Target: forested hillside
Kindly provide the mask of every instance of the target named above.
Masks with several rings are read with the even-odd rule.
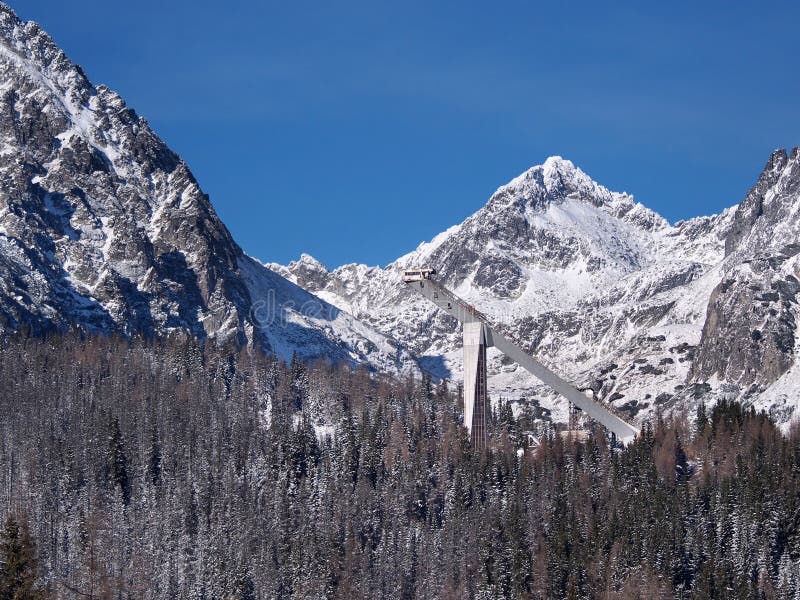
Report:
[[[732,404],[720,404],[695,418],[659,419],[628,449],[611,448],[601,433],[580,444],[548,434],[537,448],[527,442],[528,414],[516,419],[505,404],[493,415],[491,448],[483,455],[472,454],[460,423],[458,393],[425,382],[387,379],[353,368],[278,362],[257,352],[228,350],[178,339],[154,342],[55,337],[44,340],[18,336],[1,342],[0,361],[0,515],[6,524],[0,543],[0,598],[14,597],[10,586],[25,585],[57,598],[754,598],[793,598],[800,592],[800,434],[783,435],[766,417]]]

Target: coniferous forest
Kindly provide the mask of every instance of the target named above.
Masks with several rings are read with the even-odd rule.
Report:
[[[615,449],[601,431],[578,443],[543,429],[538,444],[525,433],[533,429],[532,415],[501,402],[492,415],[490,448],[479,456],[471,451],[461,420],[459,390],[412,379],[394,380],[348,366],[279,361],[255,352],[198,345],[191,340],[137,341],[67,335],[34,340],[20,335],[1,342],[0,365],[0,600],[25,598],[216,599],[293,598],[635,598],[800,598],[800,429],[783,434],[766,416],[729,402],[696,413],[656,418],[632,446]]]

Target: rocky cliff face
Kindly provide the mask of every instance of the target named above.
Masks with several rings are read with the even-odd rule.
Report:
[[[796,359],[797,330],[800,253],[800,156],[797,148],[789,155],[784,149],[774,152],[758,181],[735,211],[732,228],[726,239],[726,255],[720,266],[721,276],[709,299],[708,313],[691,376],[699,380],[715,380],[735,393],[780,411],[785,418],[792,413],[795,399],[783,392],[780,403],[768,399],[794,379],[793,367]],[[769,389],[784,377],[788,378],[774,389]]]
[[[221,221],[185,163],[160,140],[145,121],[108,87],[92,85],[80,67],[72,63],[37,24],[21,22],[7,5],[0,3],[0,329],[15,329],[25,325],[37,332],[78,327],[91,331],[155,334],[181,330],[202,339],[239,343],[254,342],[265,349],[283,354],[359,361],[389,370],[409,368],[414,361],[393,342],[273,273],[244,254]]]
[[[710,217],[701,217],[672,225],[629,197],[603,188],[568,161],[554,156],[500,188],[477,213],[385,268],[349,265],[330,271],[307,254],[288,266],[270,265],[273,269],[383,331],[390,331],[422,357],[426,365],[458,378],[460,369],[459,326],[407,291],[400,281],[399,271],[410,266],[436,267],[446,285],[480,309],[528,349],[579,384],[587,386],[634,418],[641,418],[660,407],[691,406],[702,398],[737,397],[760,403],[785,422],[794,412],[794,402],[785,391],[779,400],[765,400],[793,374],[796,319],[798,233],[796,223],[800,201],[797,153],[775,152],[755,187],[738,207]],[[490,367],[495,395],[553,400],[514,365],[495,355]]]

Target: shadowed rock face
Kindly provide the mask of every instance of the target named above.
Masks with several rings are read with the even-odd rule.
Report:
[[[72,63],[37,24],[21,22],[9,7],[0,2],[0,329],[28,326],[35,332],[78,327],[87,331],[156,334],[178,331],[224,343],[252,343],[281,354],[358,361],[394,371],[414,362],[392,342],[269,271],[241,252],[187,166],[118,95],[104,86],[93,86],[80,67]]]
[[[692,374],[697,379],[716,377],[739,385],[754,393],[774,382],[790,369],[795,360],[798,277],[798,254],[800,250],[800,156],[796,147],[789,156],[783,149],[774,152],[759,179],[735,212],[734,223],[726,240],[726,253],[722,279],[711,294],[701,340]]]
[[[4,232],[2,268],[5,280],[15,279],[25,293],[2,304],[2,314],[7,325],[31,324],[37,329],[62,329],[78,321],[89,329],[135,331],[153,334],[164,327],[184,329],[201,338],[217,334],[224,341],[244,342],[249,293],[234,274],[242,254],[186,166],[116,94],[103,86],[95,87],[35,23],[21,23],[7,7],[0,4],[0,175],[0,226]]]
[[[750,235],[756,222],[764,213],[764,198],[775,186],[787,165],[789,159],[785,148],[774,151],[756,183],[736,209],[732,226],[725,243],[726,257],[738,249],[744,239]]]
[[[701,341],[693,371],[693,378],[702,380],[713,376],[746,387],[757,382],[764,385],[774,382],[790,368],[794,361],[795,333],[796,329],[795,310],[797,304],[796,295],[800,285],[791,274],[785,279],[777,278],[770,268],[764,269],[762,260],[760,265],[751,264],[750,268],[732,272],[712,293]]]

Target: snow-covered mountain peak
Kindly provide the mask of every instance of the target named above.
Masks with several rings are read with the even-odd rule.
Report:
[[[470,299],[491,298],[510,302],[509,308],[521,313],[575,303],[598,287],[610,287],[627,274],[656,262],[657,247],[682,245],[685,238],[682,230],[674,232],[663,218],[633,200],[629,194],[613,192],[598,184],[570,161],[559,157],[550,157],[543,164],[532,167],[499,189],[482,208],[461,223],[446,230],[382,270],[360,265],[346,265],[330,273],[301,259],[286,266],[268,265],[276,271],[331,301],[337,303],[343,290],[358,286],[354,282],[379,276],[387,287],[400,289],[398,272],[403,269],[422,265],[437,268],[445,283],[457,287]],[[710,254],[716,246],[706,240],[703,228],[686,226],[700,253]],[[347,301],[338,304],[359,314],[358,301],[346,293]],[[342,288],[331,289],[327,284],[332,280],[340,280]]]
[[[70,61],[37,24],[20,20],[6,4],[0,3],[0,331],[28,327],[34,332],[79,328],[94,332],[140,333],[151,336],[179,331],[221,343],[250,343],[288,358],[295,352],[303,358],[325,358],[362,363],[388,371],[415,369],[413,358],[390,338],[371,329],[247,257],[233,239],[186,165],[114,91],[91,84],[81,68]],[[298,262],[305,268],[325,275],[326,268],[306,255]]]
[[[442,282],[479,309],[543,361],[638,418],[674,406],[692,406],[699,398],[750,397],[763,392],[776,419],[786,423],[797,406],[789,392],[800,378],[800,368],[793,367],[800,295],[800,231],[800,156],[783,151],[773,154],[759,181],[741,205],[716,214],[671,224],[627,194],[609,191],[564,158],[552,157],[501,187],[479,211],[383,269],[352,264],[331,271],[327,276],[297,281],[338,307],[343,307],[380,330],[391,333],[420,356],[429,368],[458,378],[461,365],[459,325],[410,292],[399,280],[399,270],[411,266],[433,266]],[[547,398],[547,394],[511,364],[494,355],[490,368],[493,392],[507,397]]]
[[[595,204],[610,199],[610,192],[597,184],[570,161],[558,156],[551,156],[542,164],[533,166],[498,189],[489,200],[489,204],[505,205],[514,203],[532,208],[541,208],[550,202],[557,202],[566,198],[590,198]]]
[[[639,228],[650,230],[656,230],[668,227],[668,222],[656,213],[635,202],[632,196],[626,193],[613,192],[599,184],[571,161],[558,156],[551,156],[545,160],[543,164],[532,167],[499,188],[492,196],[481,214],[483,218],[489,217],[498,211],[513,210],[530,214],[537,213],[546,213],[553,206],[557,206],[567,203],[584,203],[603,210],[613,217],[618,218]]]
[[[328,270],[326,266],[314,257],[309,254],[305,253],[301,253],[299,260],[294,264],[298,264],[306,266],[306,267],[327,272]]]
[[[547,201],[555,202],[567,198],[585,198],[596,204],[611,200],[611,192],[594,181],[571,161],[558,156],[550,156],[542,164],[531,167],[498,189],[490,200],[511,199],[533,205]]]

